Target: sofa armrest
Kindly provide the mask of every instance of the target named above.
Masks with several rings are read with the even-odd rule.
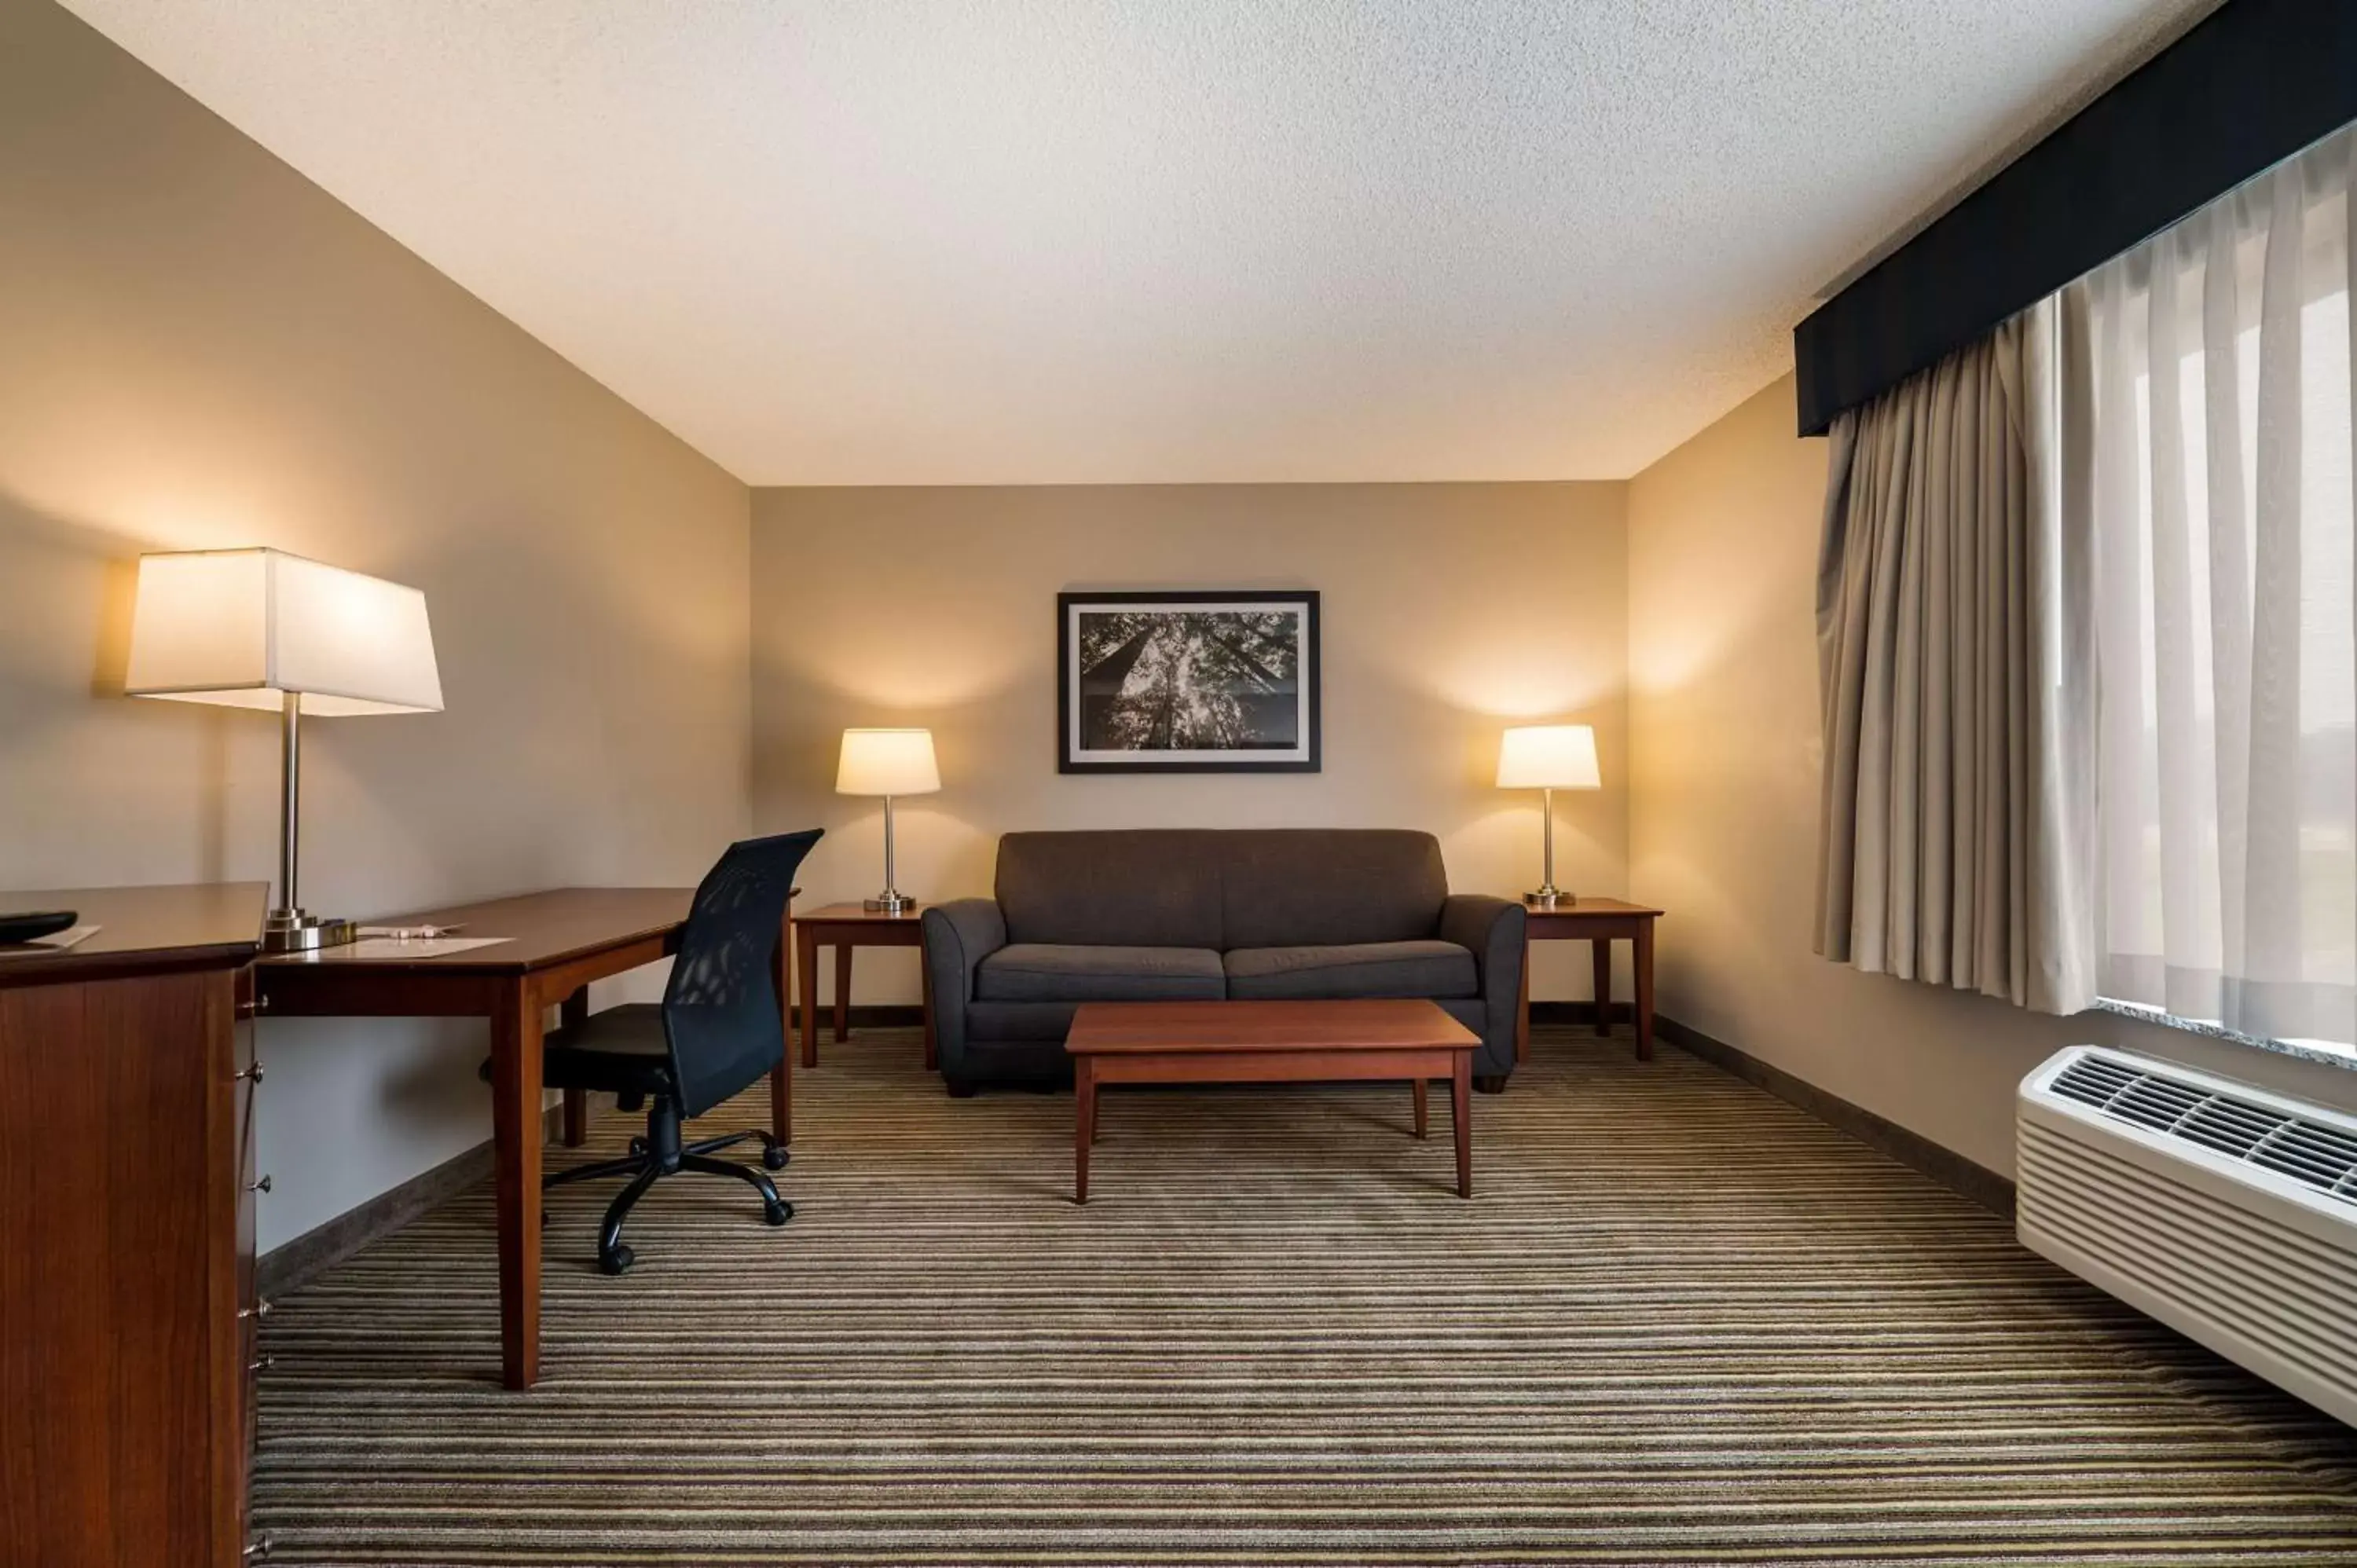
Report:
[[[1474,957],[1485,1006],[1484,1047],[1477,1058],[1477,1073],[1501,1078],[1512,1070],[1520,1012],[1525,948],[1526,913],[1521,902],[1485,895],[1450,895],[1444,900],[1437,938],[1469,949]]]
[[[963,898],[929,906],[921,911],[920,925],[925,977],[940,1071],[955,1089],[964,1077],[967,1004],[973,997],[974,970],[982,960],[1006,944],[1004,916],[995,899]]]

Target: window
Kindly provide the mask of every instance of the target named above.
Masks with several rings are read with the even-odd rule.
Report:
[[[2105,996],[2261,1036],[2357,1044],[2357,574],[2352,573],[2353,462],[2351,292],[2354,127],[2321,143],[2073,285],[2065,308],[2085,323],[2081,350],[2065,349],[2066,374],[2083,379],[2087,429],[2063,429],[2064,467],[2082,462],[2093,508],[2092,577],[2098,711],[2100,988]]]

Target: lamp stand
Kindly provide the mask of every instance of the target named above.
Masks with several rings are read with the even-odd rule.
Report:
[[[1523,900],[1528,907],[1550,909],[1577,903],[1575,895],[1556,887],[1554,879],[1555,842],[1552,800],[1553,789],[1543,789],[1544,847],[1544,879],[1541,887],[1524,894]]]
[[[297,890],[300,751],[300,694],[293,691],[282,693],[282,829],[278,885],[282,904],[265,914],[261,943],[264,951],[283,952],[310,950],[350,942],[357,937],[357,926],[351,920],[308,916],[300,908]]]
[[[884,890],[876,897],[864,900],[863,907],[866,911],[893,915],[906,914],[916,908],[917,901],[899,893],[895,886],[893,797],[887,795],[883,797],[885,816],[884,855]]]

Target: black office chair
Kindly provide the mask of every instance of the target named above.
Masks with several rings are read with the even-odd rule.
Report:
[[[647,1133],[631,1139],[630,1155],[547,1176],[544,1187],[625,1174],[632,1177],[606,1211],[599,1233],[598,1265],[608,1275],[625,1273],[635,1258],[619,1236],[628,1212],[660,1177],[684,1171],[741,1179],[759,1192],[769,1225],[782,1226],[793,1213],[763,1170],[710,1156],[718,1150],[758,1137],[763,1144],[762,1165],[773,1172],[786,1166],[789,1153],[768,1130],[741,1132],[683,1144],[681,1125],[763,1079],[780,1063],[787,1047],[771,969],[795,870],[822,833],[813,830],[735,843],[704,878],[691,905],[662,1004],[623,1005],[592,1015],[581,1026],[552,1034],[544,1045],[544,1082],[551,1088],[615,1092],[622,1110],[648,1109]]]

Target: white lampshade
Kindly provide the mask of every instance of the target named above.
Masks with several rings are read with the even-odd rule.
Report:
[[[941,784],[930,730],[919,728],[853,728],[844,731],[835,792],[847,795],[892,796],[929,793],[940,790]]]
[[[267,548],[143,554],[139,567],[125,688],[128,694],[275,711],[282,706],[282,693],[297,693],[302,714],[325,716],[440,711],[443,703],[424,595],[414,589]]]
[[[1501,789],[1600,789],[1600,775],[1593,729],[1587,725],[1541,725],[1509,728],[1502,736],[1496,783]]]

